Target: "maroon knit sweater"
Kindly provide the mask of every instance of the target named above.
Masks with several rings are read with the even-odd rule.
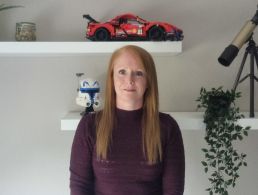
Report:
[[[95,114],[89,114],[82,118],[76,131],[72,147],[70,166],[70,183],[71,195],[182,195],[184,190],[185,163],[183,142],[180,130],[175,120],[169,115],[160,112],[160,118],[162,142],[163,158],[162,162],[152,165],[148,164],[142,150],[142,140],[141,123],[142,109],[133,111],[128,111],[116,109],[117,121],[117,126],[113,131],[111,147],[108,153],[107,160],[96,159],[96,142],[95,127],[94,123],[95,119]]]

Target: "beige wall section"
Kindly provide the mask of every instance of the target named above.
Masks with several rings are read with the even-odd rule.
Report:
[[[39,41],[84,41],[86,20],[82,19],[82,14],[88,13],[98,20],[107,20],[122,12],[133,12],[149,20],[156,20],[167,21],[181,27],[184,31],[183,52],[177,56],[154,57],[157,67],[162,111],[195,111],[196,107],[195,99],[199,96],[199,92],[201,85],[208,88],[222,86],[231,89],[246,46],[241,51],[230,67],[226,68],[218,64],[217,59],[221,52],[231,41],[246,21],[255,14],[257,1],[224,0],[198,0],[194,1],[186,0],[178,1],[172,0],[156,1],[152,0],[126,1],[112,0],[108,1],[102,0],[91,1],[87,0],[70,1],[52,0],[40,1],[22,0],[3,1],[3,3],[24,5],[26,7],[0,12],[0,41],[14,41],[15,22],[26,21],[35,22],[37,26],[37,37]],[[75,76],[75,72],[84,72],[91,77],[95,77],[101,81],[101,86],[104,85],[104,73],[107,66],[108,56],[88,56],[35,57],[0,57],[0,88],[1,92],[0,101],[0,180],[1,194],[16,195],[20,194],[33,195],[69,195],[69,161],[71,144],[74,132],[60,132],[60,118],[70,111],[81,109],[74,104],[76,94],[77,80]],[[186,178],[185,195],[201,194],[207,194],[204,189],[208,186],[207,177],[204,173],[200,161],[204,158],[200,150],[205,144],[203,140],[204,131],[190,131],[182,130],[185,145],[186,157]],[[239,195],[253,195],[257,193],[256,189],[258,177],[257,165],[258,131],[253,131],[242,143],[237,145],[240,151],[248,153],[248,167],[241,170],[241,177],[232,194]],[[237,88],[244,93],[238,104],[242,111],[249,111],[249,84],[247,80]],[[248,72],[249,62],[248,60],[244,72]],[[256,28],[254,35],[256,41],[258,32]],[[258,100],[254,106],[258,112]],[[258,97],[258,90],[256,85],[256,101]]]

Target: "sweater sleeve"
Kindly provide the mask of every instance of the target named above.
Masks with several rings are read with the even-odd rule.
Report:
[[[169,118],[169,123],[167,126],[168,130],[167,135],[167,142],[165,147],[164,156],[164,162],[163,179],[162,184],[163,182],[163,195],[183,195],[184,191],[185,173],[185,159],[183,142],[181,132],[177,123],[172,117],[168,116]]]
[[[92,156],[94,144],[90,131],[91,133],[93,126],[89,114],[81,119],[77,128],[74,138],[71,151],[70,168],[70,195],[94,195],[94,179],[92,165]]]

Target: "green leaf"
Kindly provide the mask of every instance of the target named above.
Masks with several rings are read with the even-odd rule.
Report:
[[[226,168],[224,167],[219,167],[219,170],[224,170]]]
[[[237,134],[235,134],[232,136],[232,140],[236,140],[237,138]]]
[[[212,184],[214,181],[214,180],[210,178],[208,179]]]
[[[0,11],[14,8],[22,7],[24,6],[6,6],[3,4],[1,4],[0,7]]]
[[[202,148],[201,150],[206,153],[207,152],[209,151],[205,148]]]
[[[251,126],[248,126],[244,129],[246,130],[250,130],[251,128]]]
[[[205,161],[201,161],[201,163],[204,165],[202,166],[207,166],[207,163]]]
[[[215,172],[210,175],[214,177],[217,176],[217,172]]]
[[[239,169],[238,167],[234,167],[233,170],[236,171]]]
[[[214,160],[211,164],[212,167],[215,167],[216,165],[216,161]]]
[[[233,181],[231,178],[229,181],[228,179],[227,183],[226,181],[227,185],[231,185]]]

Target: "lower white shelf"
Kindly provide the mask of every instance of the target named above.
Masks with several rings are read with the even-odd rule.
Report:
[[[181,130],[203,130],[205,129],[205,125],[203,122],[203,113],[201,112],[165,112],[171,115],[178,123],[178,126],[179,124]],[[71,112],[61,119],[61,130],[76,130],[76,129],[81,117],[79,112]],[[256,118],[248,118],[249,113],[243,113],[246,117],[242,119],[239,120],[239,124],[244,127],[249,126],[251,126],[252,131],[253,130],[258,130],[258,112],[256,113],[255,114]]]

